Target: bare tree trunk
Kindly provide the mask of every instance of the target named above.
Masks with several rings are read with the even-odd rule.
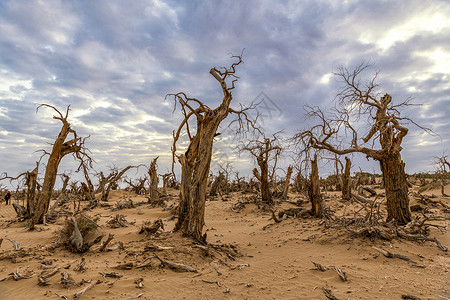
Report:
[[[182,172],[180,195],[179,213],[178,220],[175,226],[175,230],[181,230],[185,236],[189,236],[198,241],[202,242],[206,242],[206,232],[203,236],[202,231],[205,223],[204,219],[206,196],[206,191],[212,155],[212,149],[217,130],[222,120],[226,118],[230,112],[240,115],[245,112],[231,109],[230,105],[232,98],[231,90],[234,88],[234,80],[231,87],[227,86],[226,78],[235,76],[235,67],[242,62],[241,56],[232,56],[238,58],[238,62],[233,63],[231,67],[219,70],[215,68],[210,69],[210,74],[220,83],[224,96],[221,104],[216,109],[211,109],[195,98],[189,98],[183,93],[172,95],[180,104],[185,118],[180,125],[178,129],[174,134],[174,140],[172,149],[173,159],[176,155],[176,144],[181,135],[183,128],[186,128],[186,132],[189,139],[189,145],[185,153],[177,156],[181,164]],[[189,121],[191,117],[196,118],[196,131],[195,135],[191,135]]]
[[[260,183],[260,188],[261,192],[262,200],[263,203],[272,204],[272,198],[270,190],[269,179],[268,164],[267,160],[263,159],[260,159],[258,156],[257,162],[260,168],[260,179],[259,177]]]
[[[345,200],[350,200],[351,196],[350,177],[351,164],[351,160],[347,157],[345,157],[346,162],[345,167],[345,169],[342,178],[342,198]]]
[[[36,165],[37,165],[35,169],[31,172],[27,172],[26,177],[27,192],[26,197],[26,209],[28,214],[28,218],[34,215],[35,208],[37,204],[36,190],[37,186],[37,182],[38,168],[39,164],[37,161]]]
[[[43,219],[48,210],[57,174],[59,163],[64,156],[70,153],[79,152],[82,148],[83,143],[74,130],[70,128],[70,124],[67,120],[69,109],[68,107],[65,117],[55,107],[45,104],[41,104],[38,108],[43,106],[52,108],[57,112],[58,116],[52,117],[61,121],[63,125],[58,136],[53,144],[51,153],[45,153],[50,155],[49,156],[46,167],[42,189],[39,195],[34,213],[30,225],[30,229],[34,229],[34,225],[43,222]],[[71,132],[74,136],[72,140],[66,141],[66,139]]]
[[[380,166],[382,171],[387,203],[388,216],[386,220],[395,220],[400,224],[405,224],[411,221],[411,212],[409,208],[408,188],[407,177],[404,168],[405,164],[402,160],[399,152],[394,154],[380,160]]]
[[[156,158],[154,158],[150,165],[148,173],[150,178],[150,197],[152,202],[156,202],[159,200],[158,189],[157,191],[158,183],[157,167],[156,163],[158,158],[157,156]]]
[[[282,199],[286,200],[287,198],[290,182],[291,177],[293,170],[293,166],[289,166],[287,170],[285,182],[283,192]]]
[[[314,158],[311,162],[311,171],[309,184],[308,189],[308,195],[310,199],[312,205],[312,209],[311,211],[314,217],[321,217],[323,213],[323,204],[322,197],[320,191],[319,176],[317,162],[317,153],[316,155],[315,153]]]

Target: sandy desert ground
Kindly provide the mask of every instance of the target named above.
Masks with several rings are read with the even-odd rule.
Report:
[[[106,207],[99,207],[87,213],[90,217],[99,217],[98,223],[108,233],[114,234],[114,238],[108,246],[111,251],[99,251],[99,243],[83,254],[73,254],[63,247],[51,248],[64,224],[64,218],[60,218],[56,224],[38,225],[38,230],[31,232],[27,230],[26,223],[16,221],[13,206],[0,205],[0,238],[6,237],[19,243],[20,249],[14,251],[12,242],[3,239],[0,250],[0,299],[74,299],[74,294],[90,286],[80,299],[327,299],[324,289],[329,290],[335,299],[401,299],[407,295],[418,297],[405,299],[450,299],[450,254],[439,249],[433,241],[420,242],[403,239],[384,240],[357,236],[342,227],[333,228],[333,222],[308,216],[286,218],[279,223],[275,223],[269,211],[262,210],[254,203],[243,204],[240,210],[232,210],[233,205],[252,196],[234,192],[230,197],[206,202],[207,246],[196,245],[191,240],[171,232],[175,223],[170,211],[144,204],[133,208],[114,211]],[[448,226],[448,212],[435,204],[428,213],[436,218],[427,222],[438,226],[430,226],[430,237],[435,237],[445,246],[450,247],[450,236],[444,226]],[[359,204],[342,201],[338,195],[328,192],[324,204],[338,215],[354,215],[362,208]],[[164,228],[156,235],[139,234],[140,226],[147,221],[152,222],[159,218],[163,220]],[[113,205],[124,199],[132,199],[134,203],[147,200],[147,198],[122,191],[113,191],[108,202]],[[156,256],[168,261],[189,266],[197,272],[177,272],[163,265]],[[111,228],[105,223],[117,214],[122,214],[129,223],[129,227]],[[405,256],[412,261],[397,258],[387,258],[374,247]],[[296,206],[291,203],[277,203],[277,211]],[[347,282],[341,279],[334,267],[346,273]],[[43,287],[39,285],[39,278],[51,274]],[[27,279],[14,280],[14,273],[32,277]],[[303,197],[291,193],[289,201],[296,201]],[[76,270],[83,258],[85,262],[85,270]],[[305,201],[299,206],[306,211],[311,205]],[[172,197],[169,203],[175,202],[177,191],[171,191]],[[318,270],[311,261],[325,267],[325,271]],[[445,205],[450,205],[450,198],[440,198]],[[423,193],[439,195],[439,191],[434,190]],[[118,249],[119,241],[123,243],[123,249]],[[450,185],[445,190],[450,195]],[[412,197],[411,205],[417,204]],[[63,274],[69,276],[64,282]],[[116,267],[127,267],[132,269],[121,269]]]

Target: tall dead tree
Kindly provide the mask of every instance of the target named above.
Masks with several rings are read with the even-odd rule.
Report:
[[[311,202],[312,206],[311,212],[313,216],[317,217],[321,217],[323,214],[323,201],[322,196],[320,192],[320,188],[319,175],[317,161],[317,154],[314,154],[314,159],[311,160],[311,169],[310,178],[307,182],[308,190],[308,196]]]
[[[157,190],[159,179],[158,180],[157,168],[157,164],[156,164],[158,157],[157,157],[152,160],[152,161],[149,167],[148,173],[150,178],[150,198],[152,202],[157,202],[159,199],[158,190]]]
[[[274,177],[269,175],[269,163],[273,161],[273,166],[272,170],[275,170],[276,166],[276,162],[278,157],[282,152],[282,148],[279,144],[279,139],[275,134],[272,138],[265,138],[265,137],[261,140],[255,140],[249,141],[245,146],[241,147],[241,151],[248,151],[252,156],[256,158],[257,165],[259,166],[259,170],[256,168],[253,169],[253,174],[257,179],[260,183],[260,189],[262,201],[267,204],[272,204],[272,195],[270,190],[270,186],[269,177]]]
[[[216,109],[211,109],[201,101],[194,98],[188,98],[184,92],[167,95],[174,97],[175,105],[179,103],[181,107],[181,111],[184,117],[178,128],[174,133],[174,139],[172,148],[173,160],[173,165],[175,161],[176,156],[181,164],[181,175],[180,198],[178,220],[175,226],[175,230],[181,230],[184,235],[192,237],[196,240],[206,242],[206,235],[201,234],[205,223],[204,219],[206,196],[206,190],[212,156],[212,149],[217,130],[221,122],[231,113],[237,114],[239,124],[243,125],[243,120],[240,116],[245,116],[245,121],[249,121],[245,112],[249,108],[242,108],[238,110],[230,108],[232,97],[231,91],[234,89],[234,85],[238,78],[235,74],[235,68],[242,63],[242,55],[232,57],[238,60],[228,68],[211,68],[210,73],[220,85],[223,93],[223,98],[221,103]],[[189,144],[185,152],[178,155],[176,153],[178,142],[183,133],[186,133]],[[195,134],[190,133],[192,128],[196,129]],[[191,124],[193,118],[195,123]]]
[[[59,164],[64,156],[68,154],[74,154],[74,158],[76,159],[76,154],[85,157],[89,158],[89,156],[86,152],[86,148],[84,146],[85,139],[78,137],[76,131],[72,129],[70,124],[67,120],[70,106],[66,109],[66,113],[64,116],[56,107],[46,104],[42,104],[38,106],[37,110],[41,107],[47,107],[53,109],[57,115],[53,116],[53,118],[62,122],[62,127],[58,136],[53,144],[51,152],[44,151],[44,155],[49,155],[45,171],[44,180],[41,191],[37,194],[37,202],[34,208],[34,212],[30,224],[30,229],[34,229],[35,224],[42,223],[45,215],[48,210],[57,174]],[[66,141],[66,140],[70,134],[73,135],[72,139]]]
[[[297,134],[294,138],[305,146],[321,150],[326,150],[339,155],[358,152],[379,162],[383,177],[387,202],[388,220],[395,220],[400,224],[408,223],[411,219],[411,213],[409,208],[408,187],[405,165],[401,158],[402,142],[409,129],[403,125],[407,121],[417,124],[408,118],[400,116],[400,109],[409,104],[409,99],[399,104],[394,104],[389,94],[379,97],[375,90],[378,86],[375,82],[376,76],[365,84],[361,83],[360,77],[362,72],[369,66],[363,63],[352,71],[342,68],[335,74],[341,78],[345,86],[337,96],[337,101],[332,114],[326,115],[319,107],[306,107],[307,116],[316,120],[317,124]],[[345,141],[337,139],[344,136],[351,136],[351,142],[345,147],[341,146]],[[360,127],[363,123],[359,121],[366,115],[369,128]],[[361,139],[362,131],[366,132]]]
[[[351,164],[351,160],[346,156],[345,158],[346,162],[344,171],[342,175],[342,198],[345,200],[350,200],[351,196],[350,176]]]
[[[293,170],[293,166],[289,166],[287,170],[284,186],[282,195],[282,199],[286,200],[287,198],[289,188],[290,184],[291,177]]]

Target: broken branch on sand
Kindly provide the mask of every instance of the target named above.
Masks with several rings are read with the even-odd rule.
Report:
[[[199,272],[195,269],[189,266],[182,264],[172,262],[161,258],[157,255],[153,256],[158,259],[161,263],[162,266],[165,266],[175,271],[180,272],[192,272],[197,273]]]

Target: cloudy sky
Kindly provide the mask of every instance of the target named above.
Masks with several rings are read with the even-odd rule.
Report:
[[[260,126],[269,134],[282,129],[289,135],[305,127],[303,104],[332,107],[334,96],[342,86],[331,73],[342,66],[351,69],[363,61],[368,61],[374,65],[366,75],[379,71],[380,92],[389,92],[398,103],[412,96],[415,102],[425,105],[408,109],[405,113],[421,125],[432,128],[437,135],[431,136],[412,126],[404,144],[403,156],[408,173],[433,170],[432,159],[450,148],[450,3],[446,1],[305,1],[165,1],[159,0],[115,1],[2,0],[0,6],[0,170],[12,175],[32,169],[40,155],[36,150],[49,149],[62,124],[52,118],[53,111],[45,107],[36,112],[36,104],[45,103],[53,105],[63,111],[71,104],[69,121],[80,136],[91,136],[87,143],[95,160],[95,170],[106,170],[110,166],[124,167],[130,164],[149,164],[152,158],[159,156],[159,169],[162,174],[170,169],[172,133],[180,123],[181,113],[173,110],[173,99],[164,99],[166,94],[182,91],[212,107],[221,102],[221,89],[208,70],[215,66],[227,66],[232,63],[231,54],[239,54],[244,47],[244,64],[237,69],[240,79],[233,93],[234,107],[241,103],[248,104],[257,99],[262,103],[256,110],[262,115]],[[245,173],[254,163],[246,156],[239,156],[232,146],[236,141],[227,128],[231,117],[219,128],[223,133],[215,142],[214,161],[231,161],[234,167]],[[74,168],[73,158],[65,157],[59,171]],[[379,170],[377,165],[362,159],[363,168]]]

